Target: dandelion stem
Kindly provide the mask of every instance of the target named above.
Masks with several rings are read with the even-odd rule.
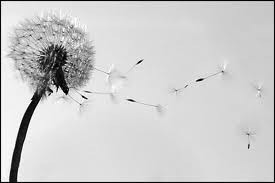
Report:
[[[42,96],[42,94],[38,94],[38,92],[35,92],[31,100],[31,102],[26,110],[21,122],[17,136],[15,146],[13,153],[11,165],[9,181],[12,182],[17,182],[17,178],[18,170],[20,162],[22,150],[25,139],[30,121],[34,111],[40,100]]]

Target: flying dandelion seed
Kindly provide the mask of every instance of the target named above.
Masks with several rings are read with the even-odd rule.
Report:
[[[172,88],[170,91],[170,93],[172,93],[176,95],[177,95],[182,92],[183,88]]]
[[[127,77],[121,73],[118,69],[115,68],[113,64],[112,65],[109,70],[109,73],[106,78],[108,84],[112,93],[117,92],[121,89],[122,89],[125,84],[126,80],[127,82]]]
[[[79,101],[73,97],[69,94],[66,95],[66,94],[63,95],[58,98],[58,100],[62,100],[61,99],[66,102],[68,102],[72,101],[76,103],[79,107],[78,110],[81,115],[85,112],[86,112],[88,107],[89,107],[91,102],[90,99],[87,99],[89,98],[83,95],[78,91],[75,88],[75,92],[81,96],[82,100],[82,102]]]
[[[114,103],[118,103],[118,94],[114,92],[100,92],[96,91],[82,90],[81,91],[74,88],[73,88],[76,92],[77,93],[82,97],[82,99],[88,100],[88,97],[87,97],[80,93],[82,92],[87,94],[91,94],[104,95],[109,95],[112,102]],[[74,100],[73,97],[72,100]],[[79,103],[78,101],[77,103]]]
[[[16,182],[21,156],[23,146],[30,120],[34,111],[40,100],[45,98],[53,93],[52,87],[55,86],[57,92],[60,86],[60,88],[67,96],[71,87],[78,88],[83,87],[89,81],[94,62],[94,50],[86,32],[81,28],[77,22],[73,23],[69,17],[64,17],[58,16],[53,13],[48,13],[41,17],[36,17],[32,19],[27,19],[14,29],[14,33],[10,39],[10,51],[8,55],[10,58],[14,60],[14,68],[20,72],[22,80],[27,83],[34,92],[31,102],[26,110],[20,125],[12,158],[10,174],[10,181]]]
[[[141,64],[144,60],[145,59],[142,59],[140,60],[129,69],[126,73],[127,74],[134,69],[137,65]]]
[[[133,99],[128,98],[126,99],[125,100],[132,103],[135,103],[147,106],[154,107],[155,107],[156,111],[157,109],[158,114],[163,114],[164,112],[164,107],[163,106],[159,104],[155,105],[141,102],[137,101]]]
[[[113,64],[111,66],[108,73],[109,73],[106,79],[108,83],[112,93],[116,93],[125,86],[126,82],[128,81],[128,77],[127,76],[133,69],[134,68],[138,65],[142,63],[144,59],[140,60],[129,69],[126,73],[127,74],[123,74],[116,68],[115,68]]]
[[[223,73],[223,71],[219,71],[219,72],[212,74],[206,77],[197,79],[195,82],[199,82],[212,77],[221,73]]]
[[[117,104],[119,101],[118,93],[114,92],[94,92],[88,91],[92,94],[103,95],[108,95],[113,103]]]
[[[142,63],[144,59],[141,59],[136,63],[124,74],[116,68],[115,69],[114,64],[112,64],[108,72],[102,70],[95,67],[93,67],[93,69],[103,73],[107,75],[106,80],[109,86],[112,93],[115,93],[123,87],[128,79],[127,74],[128,74],[138,65]]]
[[[256,83],[251,83],[252,88],[255,90],[256,90],[257,94],[256,92],[256,97],[261,98],[263,93],[263,83],[255,82]]]
[[[144,59],[139,60],[136,64],[135,64],[127,71],[125,75],[128,73],[134,68],[138,65],[142,63]],[[108,75],[111,73],[109,72],[107,72],[102,70],[95,67],[93,67],[93,69]]]
[[[80,115],[84,114],[91,105],[90,106],[91,102],[90,100],[84,100],[83,102],[79,104],[79,111]]]
[[[88,100],[88,98],[82,94],[81,95],[80,91],[75,88],[71,87],[71,88],[75,90],[75,92],[79,94],[83,99]]]
[[[184,92],[182,91],[184,90],[190,85],[188,84],[187,84],[183,87],[179,88],[173,87],[169,87],[169,94],[175,94],[177,97],[180,93]]]
[[[257,132],[251,131],[251,129],[247,128],[247,130],[242,133],[247,136],[248,145],[248,149],[250,149],[251,145],[251,141],[254,135],[255,137],[256,133]]]
[[[180,93],[182,90],[182,88],[172,88],[172,89],[171,93],[175,93],[177,96],[179,92]]]
[[[259,120],[259,116],[255,116],[254,114],[253,119],[251,116],[248,120],[247,117],[241,121],[247,121],[240,123],[237,127],[237,135],[242,137],[241,139],[245,140],[247,144],[247,148],[250,149],[251,149],[252,142],[255,142],[256,140],[255,136],[258,135],[259,135],[260,131],[258,124],[259,123],[252,122],[255,121],[255,117],[257,121]]]
[[[217,76],[215,75],[222,74],[223,75],[228,74],[227,69],[226,71],[227,64],[225,61],[222,66],[219,66],[219,71],[206,77],[200,78],[194,81],[196,82],[200,82],[212,77]]]
[[[116,92],[123,87],[127,79],[127,77],[121,73],[118,69],[114,68],[114,65],[112,64],[108,72],[102,70],[97,68],[93,67],[93,69],[103,73],[107,75],[106,80],[107,83],[110,88],[111,92]]]

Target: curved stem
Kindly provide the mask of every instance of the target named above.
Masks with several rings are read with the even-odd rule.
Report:
[[[17,182],[17,178],[18,170],[20,162],[22,150],[25,139],[30,121],[34,111],[42,96],[42,95],[35,92],[31,100],[32,100],[27,109],[26,110],[21,122],[17,136],[15,146],[13,153],[11,165],[9,181],[12,182]]]

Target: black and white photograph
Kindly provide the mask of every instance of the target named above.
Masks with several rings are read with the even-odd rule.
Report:
[[[274,1],[1,1],[1,182],[189,182],[274,182]]]

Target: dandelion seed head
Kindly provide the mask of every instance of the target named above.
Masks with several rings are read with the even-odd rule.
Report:
[[[14,68],[20,72],[22,80],[28,83],[30,87],[36,91],[43,93],[55,83],[57,82],[56,79],[60,73],[57,69],[61,69],[64,80],[67,86],[65,87],[59,86],[63,89],[72,87],[77,88],[83,87],[89,81],[94,62],[94,49],[86,33],[80,26],[76,26],[76,23],[72,23],[71,19],[67,17],[62,17],[52,13],[44,13],[41,17],[37,16],[32,19],[26,19],[14,28],[14,32],[10,39],[9,53],[8,56],[14,60]]]

